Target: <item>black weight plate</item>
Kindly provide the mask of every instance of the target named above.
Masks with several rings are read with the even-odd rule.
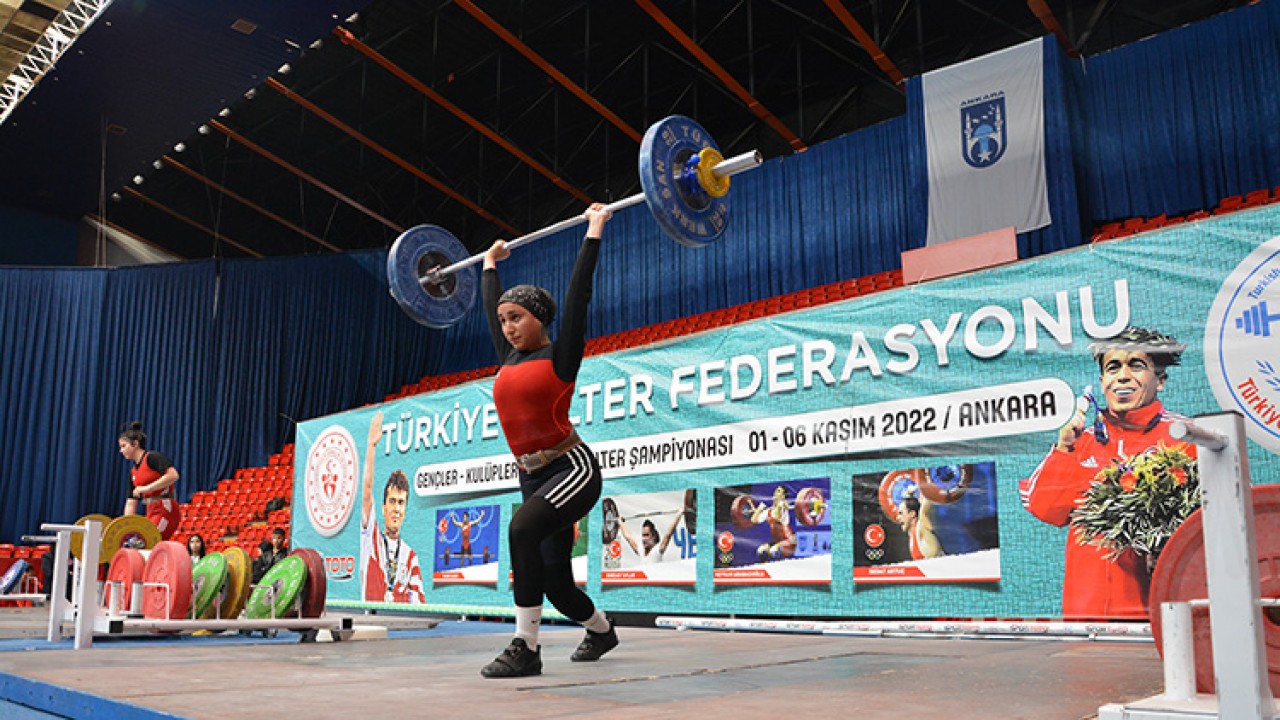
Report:
[[[646,203],[656,220],[666,233],[681,244],[692,247],[701,247],[717,240],[727,227],[729,207],[728,196],[714,198],[702,190],[695,177],[691,177],[687,167],[688,161],[706,147],[718,148],[707,131],[693,120],[685,116],[673,115],[654,124],[647,130],[642,142],[639,158],[639,175]]]
[[[387,261],[388,281],[392,295],[404,311],[418,323],[436,329],[444,329],[458,322],[475,304],[478,283],[474,266],[467,267],[444,276],[439,283],[422,282],[431,269],[444,267],[469,258],[466,249],[451,233],[438,226],[426,224],[411,228],[400,235],[391,248]]]

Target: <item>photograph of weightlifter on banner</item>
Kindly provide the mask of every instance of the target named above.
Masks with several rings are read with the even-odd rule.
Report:
[[[381,491],[381,526],[374,514],[374,465],[377,445],[382,437],[382,412],[372,418],[367,441],[362,483],[361,506],[360,561],[363,599],[367,601],[397,603],[426,603],[419,561],[416,553],[406,542],[403,534],[410,492],[408,478],[401,469],[391,472]]]
[[[1066,619],[1121,618],[1146,618],[1148,596],[1154,564],[1167,538],[1200,503],[1196,446],[1172,439],[1168,428],[1182,416],[1169,412],[1158,398],[1168,379],[1168,368],[1179,365],[1185,344],[1152,328],[1129,327],[1113,338],[1093,342],[1089,347],[1101,394],[1096,396],[1092,385],[1084,387],[1070,421],[1061,428],[1038,468],[1018,484],[1023,507],[1038,519],[1058,527],[1070,525],[1065,548],[1061,612]]]
[[[994,462],[973,464],[943,465],[853,475],[854,582],[860,583],[997,582],[1001,578]]]
[[[667,585],[691,585],[696,583],[696,490],[606,496],[601,500],[602,529],[602,548],[601,585],[642,584]]]
[[[831,580],[832,539],[830,509],[830,478],[817,478],[721,487],[715,488],[715,545],[714,580],[716,584],[829,584]]]
[[[590,513],[576,521],[573,525],[573,544],[571,550],[571,567],[576,585],[585,585],[587,581],[588,565],[588,553],[589,538],[588,533]],[[516,502],[511,505],[510,513],[513,517],[523,503]],[[509,582],[513,580],[514,574],[509,570],[508,574]]]
[[[499,505],[483,505],[443,508],[436,510],[436,531],[433,561],[433,583],[438,584],[496,584],[500,547],[499,539],[500,509]]]

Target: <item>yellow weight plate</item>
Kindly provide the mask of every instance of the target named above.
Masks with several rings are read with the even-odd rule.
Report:
[[[234,619],[238,618],[249,595],[251,582],[251,559],[245,550],[237,546],[232,546],[221,551],[227,562],[227,577],[224,587],[224,596],[220,605],[220,611],[222,619]]]
[[[101,557],[111,558],[118,549],[126,547],[140,550],[152,548],[162,540],[161,534],[152,521],[142,515],[125,515],[111,521],[106,527],[103,534]]]
[[[72,555],[77,559],[81,559],[82,555],[84,533],[76,532],[71,534],[70,542]],[[101,523],[104,529],[105,535],[105,527],[112,521],[111,517],[101,514],[90,514],[79,519],[75,524],[80,526],[84,526],[88,520],[95,520]],[[105,549],[100,548],[99,555],[99,563],[105,565],[109,564],[114,554],[114,550],[106,553]]]
[[[722,177],[717,177],[712,170],[717,165],[725,159],[714,147],[706,147],[699,152],[700,161],[696,170],[696,174],[699,184],[708,195],[714,198],[724,197],[730,189],[730,177],[726,175]]]

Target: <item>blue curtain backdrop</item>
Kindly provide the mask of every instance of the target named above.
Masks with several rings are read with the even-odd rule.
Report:
[[[238,467],[262,464],[292,437],[292,418],[315,417],[382,399],[387,392],[440,368],[432,339],[442,335],[412,323],[387,294],[384,252],[276,260],[204,261],[132,268],[51,270],[0,268],[0,430],[12,445],[0,460],[0,542],[13,542],[47,522],[71,522],[91,512],[119,515],[127,495],[128,469],[115,443],[124,422],[142,420],[152,448],[171,456],[181,473],[180,498],[211,487]]]
[[[1280,35],[1280,2],[1267,0],[1072,64],[1079,118],[1077,152],[1085,176],[1083,196],[1093,225],[1125,218],[1180,214],[1216,206],[1223,197],[1280,185]]]
[[[153,447],[173,456],[183,476],[180,497],[211,487],[238,467],[260,465],[292,437],[292,422],[372,402],[420,377],[494,364],[482,313],[472,312],[448,330],[428,330],[410,322],[387,294],[384,251],[366,251],[334,256],[188,263],[125,269],[0,269],[0,434],[12,444],[0,460],[0,542],[11,542],[43,521],[68,522],[90,512],[118,513],[126,496],[127,472],[114,443],[122,423],[138,418],[146,423]],[[1052,226],[1019,237],[1020,255],[1028,257],[1080,244],[1090,222],[1211,207],[1222,197],[1280,184],[1280,12],[1280,0],[1269,0],[1078,63],[1065,61],[1054,42],[1045,58],[1047,156]],[[900,251],[924,245],[925,167],[918,77],[908,82],[908,114],[734,177],[730,226],[721,241],[701,249],[683,248],[662,235],[644,207],[629,208],[610,223],[596,278],[589,333],[597,336],[898,267]],[[519,251],[502,268],[504,283],[536,282],[562,297],[581,234],[574,228]]]

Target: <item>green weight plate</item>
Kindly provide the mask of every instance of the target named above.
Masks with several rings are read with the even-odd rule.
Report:
[[[195,563],[192,570],[192,600],[191,615],[198,620],[213,616],[210,611],[214,608],[228,577],[227,559],[220,552],[214,552],[205,556]]]
[[[247,616],[251,619],[267,619],[283,617],[288,614],[306,581],[308,571],[305,561],[297,555],[284,558],[273,566],[259,582],[250,595],[247,606]]]

